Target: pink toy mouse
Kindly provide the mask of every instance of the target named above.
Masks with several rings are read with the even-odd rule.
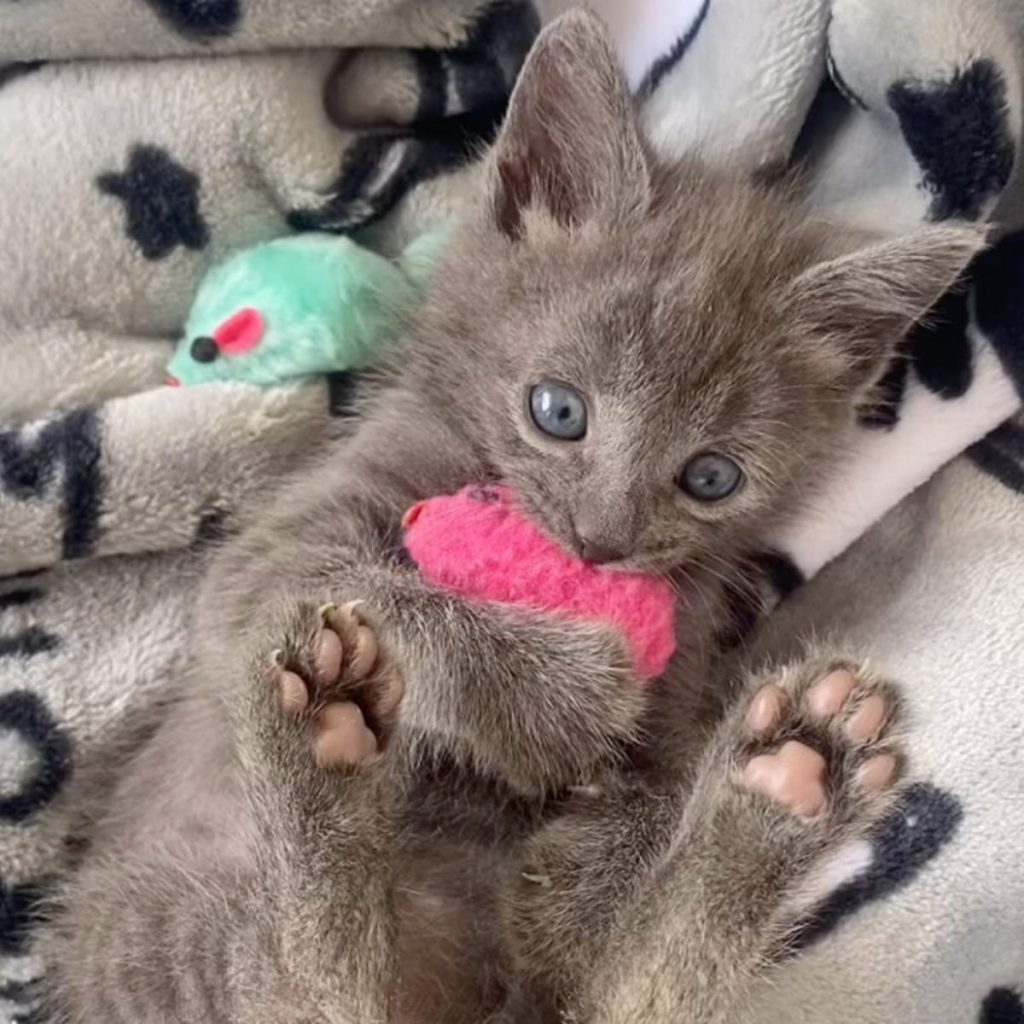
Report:
[[[510,489],[500,486],[474,487],[416,503],[403,518],[406,548],[426,582],[466,598],[518,605],[575,619],[608,623],[620,629],[631,647],[638,676],[646,681],[663,673],[675,649],[675,597],[669,585],[661,579],[637,573],[612,572],[573,557],[548,538],[516,507]]]

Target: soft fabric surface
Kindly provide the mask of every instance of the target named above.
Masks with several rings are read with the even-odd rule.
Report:
[[[65,783],[74,775],[106,771],[133,735],[140,712],[159,700],[187,657],[186,623],[210,544],[235,527],[255,498],[346,424],[348,380],[342,376],[264,390],[235,383],[165,388],[166,366],[208,268],[237,249],[303,230],[363,230],[359,240],[395,253],[473,196],[463,186],[467,158],[490,138],[539,19],[528,3],[481,0],[289,0],[36,1],[0,5],[0,470],[0,706],[0,1021],[31,1019],[27,983],[38,970],[29,950],[33,907],[49,880],[68,865],[86,808],[70,806]]]
[[[1024,662],[1024,559],[1024,427],[1014,418],[1024,384],[1024,196],[1017,165],[1021,131],[1022,10],[1016,0],[795,0],[644,3],[642,19],[628,18],[621,0],[597,4],[619,19],[621,47],[631,80],[644,98],[647,130],[659,151],[679,154],[695,147],[727,166],[763,173],[799,160],[823,216],[892,234],[952,217],[993,221],[996,245],[978,260],[964,286],[941,303],[928,324],[906,340],[884,383],[882,400],[862,414],[863,435],[835,486],[764,557],[768,599],[786,597],[751,655],[790,655],[807,635],[833,635],[900,683],[908,703],[910,790],[869,842],[847,852],[818,916],[797,943],[799,956],[769,977],[752,1003],[750,1019],[761,1024],[1021,1024],[1024,1020],[1023,886],[1019,869],[1024,831],[1024,719],[1016,681]],[[966,447],[969,453],[913,494],[842,558],[801,587],[872,524]]]
[[[200,277],[223,254],[301,228],[349,231],[390,253],[475,198],[472,144],[489,133],[534,26],[524,4],[431,0],[227,0],[33,0],[0,10],[0,575],[0,800],[0,1019],[29,1020],[31,908],[73,854],[83,809],[67,806],[69,775],[104,770],[131,739],[138,712],[158,700],[187,655],[185,624],[207,546],[240,519],[249,503],[324,436],[344,430],[344,380],[263,391],[225,384],[170,391],[160,385]],[[907,340],[835,493],[763,557],[768,598],[787,596],[764,643],[783,651],[810,630],[835,633],[902,682],[909,703],[912,786],[904,805],[848,863],[799,959],[776,973],[753,1009],[755,1021],[951,1024],[1024,1020],[1020,840],[1024,832],[1024,729],[1016,683],[1023,657],[1024,426],[1011,421],[1024,379],[1024,192],[1016,165],[1021,129],[1022,16],[1015,0],[642,0],[605,0],[654,146],[668,154],[700,146],[710,158],[763,174],[802,158],[815,202],[829,215],[890,232],[955,215],[994,220],[1000,239],[930,324]],[[811,583],[799,586],[944,463],[969,448]]]
[[[415,504],[403,519],[405,547],[426,581],[471,600],[497,602],[549,612],[574,620],[606,623],[620,630],[628,642],[640,679],[652,679],[663,673],[675,650],[675,593],[660,577],[611,572],[574,558],[540,532],[516,506],[513,494],[507,487],[468,487],[456,494],[437,497]]]

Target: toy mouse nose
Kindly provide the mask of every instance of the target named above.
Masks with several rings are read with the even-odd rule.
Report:
[[[622,552],[610,545],[597,540],[593,540],[585,536],[579,536],[580,555],[584,561],[591,564],[604,564],[620,560],[624,557]]]

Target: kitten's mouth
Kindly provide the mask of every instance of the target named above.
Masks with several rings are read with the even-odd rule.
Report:
[[[589,557],[585,547],[568,516],[555,527],[530,509],[524,508],[525,514],[541,533],[570,557],[583,561],[604,572],[619,574],[635,574],[639,573],[662,574],[675,568],[677,561],[668,556],[668,552],[636,551],[623,554],[618,552],[612,558],[605,552],[599,552],[597,557]]]
[[[610,558],[608,552],[600,552],[604,557],[588,559],[582,541],[577,532],[571,513],[567,512],[552,516],[552,506],[544,508],[538,507],[537,503],[517,496],[517,501],[522,512],[541,533],[570,557],[583,560],[606,572],[620,574],[648,574],[665,575],[678,568],[681,561],[678,553],[668,548],[652,548],[647,550],[617,551]]]

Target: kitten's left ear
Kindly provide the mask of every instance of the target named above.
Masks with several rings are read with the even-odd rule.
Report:
[[[984,246],[987,234],[982,227],[966,223],[926,228],[903,237],[873,245],[818,264],[803,272],[786,291],[783,300],[801,324],[826,339],[842,359],[842,384],[859,391],[872,385],[883,373],[898,343],[954,283]]]
[[[577,8],[553,22],[538,38],[525,63],[511,98],[506,121],[494,149],[491,170],[490,202],[496,227],[513,240],[525,235],[531,213],[565,230],[593,221],[612,223],[646,208],[649,195],[649,171],[639,135],[633,103],[605,24],[587,8]]]

